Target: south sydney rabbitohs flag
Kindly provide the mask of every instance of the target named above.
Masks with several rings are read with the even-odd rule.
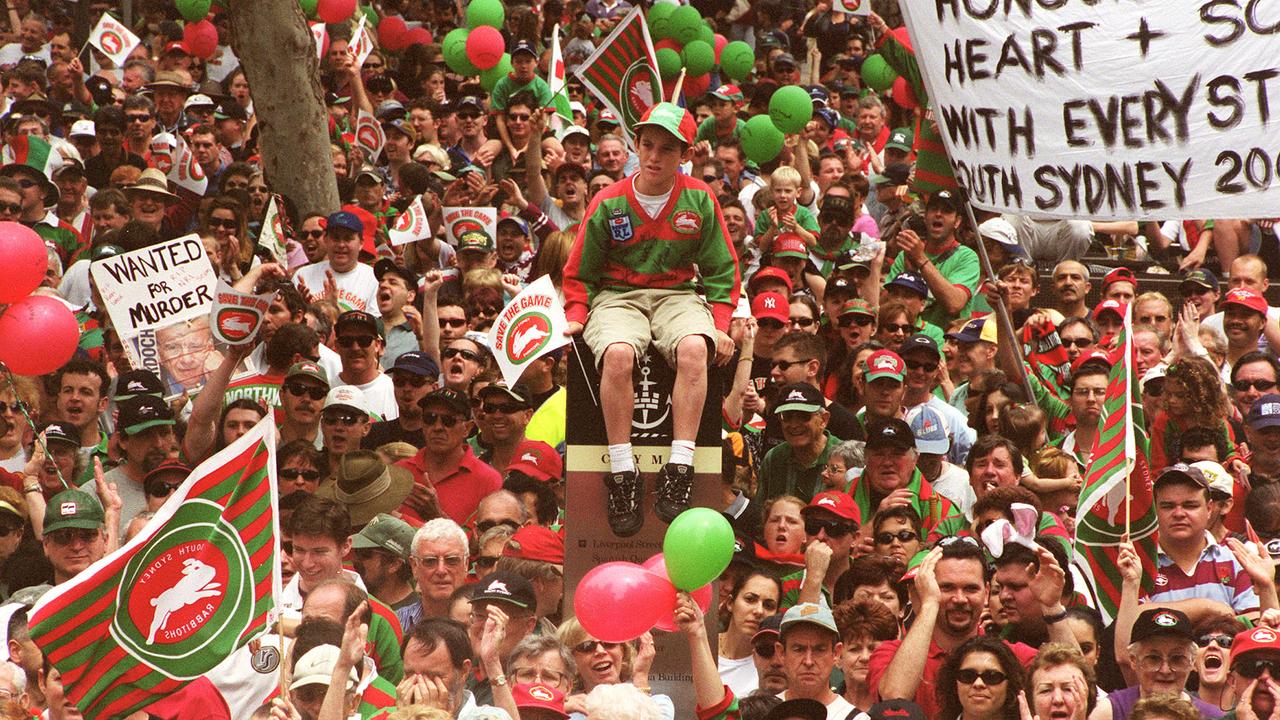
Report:
[[[569,339],[564,332],[567,322],[562,304],[550,277],[544,275],[529,285],[502,309],[489,332],[489,344],[509,387],[516,384],[527,366],[535,360],[569,343]]]
[[[88,39],[89,43],[109,58],[117,68],[122,67],[125,61],[133,51],[140,44],[141,40],[123,24],[107,13],[104,13],[92,31]]]
[[[430,238],[432,234],[429,220],[420,196],[417,196],[405,211],[398,216],[388,232],[391,245],[401,245]]]
[[[633,128],[647,110],[662,99],[662,85],[657,69],[656,56],[644,18],[638,6],[626,15],[594,53],[575,70],[587,89],[618,116],[627,142],[633,146]]]
[[[363,150],[366,156],[366,162],[371,162],[377,159],[381,153],[386,139],[380,124],[373,114],[361,108],[358,112],[355,130],[355,137],[357,145]]]
[[[30,613],[30,635],[45,657],[60,672],[68,698],[89,718],[120,718],[142,709],[210,671],[232,653],[262,634],[274,620],[281,584],[274,420],[268,415],[246,434],[198,466],[143,530],[123,547],[47,593]]]

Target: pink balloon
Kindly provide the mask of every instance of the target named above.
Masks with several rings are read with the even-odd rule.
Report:
[[[26,297],[40,285],[48,268],[48,259],[45,243],[35,231],[19,223],[5,221],[0,223],[0,266],[4,267],[3,278],[0,282],[0,304],[14,303]]]
[[[717,33],[714,36],[714,53],[715,61],[718,65],[720,61],[720,56],[723,49],[728,43],[727,38],[721,34]]]
[[[916,108],[918,101],[911,87],[906,78],[900,76],[894,81],[891,92],[892,98],[898,105],[907,110],[912,110]]]
[[[0,358],[15,374],[34,376],[53,372],[72,358],[79,341],[79,326],[71,310],[60,300],[47,296],[29,296],[8,307],[0,319]]]
[[[405,46],[420,45],[430,44],[434,38],[427,28],[417,27],[408,30]]]
[[[496,66],[501,60],[503,56],[505,43],[500,31],[490,26],[481,26],[471,29],[467,37],[466,46],[467,57],[478,70],[487,70]]]
[[[654,43],[654,48],[655,52],[660,49],[667,48],[674,50],[678,53],[682,51],[682,45],[674,39],[667,38]]]
[[[636,638],[653,628],[660,618],[670,614],[675,602],[675,591],[669,582],[661,582],[656,576],[637,564],[626,562],[609,562],[591,569],[578,584],[573,601],[575,615],[587,633],[600,640],[608,642],[625,642]]]
[[[340,23],[350,18],[356,9],[356,0],[318,0],[317,7],[317,14],[324,22],[332,24]]]
[[[183,31],[184,41],[191,53],[197,57],[206,60],[212,57],[216,53],[218,42],[218,33],[216,28],[208,19],[186,24]]]
[[[398,17],[388,16],[380,21],[377,28],[379,41],[382,46],[390,50],[399,50],[404,48],[407,44],[409,30],[404,20]]]
[[[657,553],[645,561],[641,566],[647,571],[661,578],[664,583],[671,585],[667,572],[663,553]],[[712,598],[712,585],[708,584],[692,592],[691,596],[694,601],[705,614],[711,606]],[[664,614],[655,624],[653,628],[668,632],[676,632],[678,628],[674,619],[674,605],[670,614]]]

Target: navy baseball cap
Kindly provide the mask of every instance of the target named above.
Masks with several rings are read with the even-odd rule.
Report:
[[[1219,287],[1219,281],[1215,274],[1210,270],[1206,268],[1199,268],[1185,274],[1180,284],[1180,288],[1190,284],[1196,285],[1211,290],[1217,290]]]
[[[435,360],[425,353],[418,351],[411,351],[400,354],[388,372],[399,370],[423,377],[434,378],[438,377],[440,370]]]
[[[935,358],[941,358],[941,353],[936,342],[929,336],[921,333],[917,333],[910,336],[900,345],[897,351],[898,355],[905,358],[908,353],[914,351],[925,351]]]
[[[904,288],[918,294],[919,296],[927,298],[929,294],[928,286],[924,279],[919,274],[908,271],[902,271],[895,278],[886,283],[886,288],[892,286]]]
[[[538,54],[532,43],[527,40],[519,40],[514,43],[510,52],[511,57],[513,58],[518,54],[523,52],[533,56],[534,58],[538,58]]]
[[[948,333],[945,337],[961,343],[972,343],[980,340],[986,317],[971,319],[958,333]]]
[[[353,213],[346,211],[339,211],[328,215],[326,228],[331,229],[336,227],[348,230],[357,234],[363,234],[364,226],[361,220]]]
[[[1257,430],[1269,427],[1280,426],[1280,394],[1270,393],[1259,397],[1252,405],[1246,417],[1246,423],[1250,428]]]

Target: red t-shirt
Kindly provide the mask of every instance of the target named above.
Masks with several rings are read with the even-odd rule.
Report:
[[[940,668],[948,657],[948,653],[935,643],[931,641],[924,669],[923,677],[918,685],[914,700],[923,710],[924,718],[938,718],[941,709],[937,700],[936,679]],[[868,682],[875,700],[879,700],[878,687],[890,663],[902,641],[894,640],[881,643],[873,653],[868,662]],[[1025,667],[1033,660],[1037,653],[1036,649],[1021,643],[1006,643]]]
[[[440,507],[445,515],[461,525],[465,525],[483,497],[501,488],[503,479],[495,469],[477,458],[469,446],[464,445],[464,454],[456,469],[442,477],[428,477],[425,462],[425,448],[413,457],[399,461],[395,465],[410,470],[416,483],[433,486],[437,494]],[[412,524],[421,523],[424,519],[406,505],[402,505],[400,511],[404,519]]]

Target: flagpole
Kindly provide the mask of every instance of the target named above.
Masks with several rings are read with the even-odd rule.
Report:
[[[676,82],[671,96],[669,102],[676,103],[681,92],[683,83],[686,77],[687,69],[682,67]]]
[[[1125,340],[1124,346],[1120,350],[1122,354],[1117,360],[1123,364],[1125,381],[1124,414],[1125,492],[1125,536],[1131,539],[1132,478],[1135,461],[1133,455],[1137,450],[1132,440],[1134,431],[1133,424],[1133,372],[1132,349],[1132,303],[1126,307],[1123,325]]]

